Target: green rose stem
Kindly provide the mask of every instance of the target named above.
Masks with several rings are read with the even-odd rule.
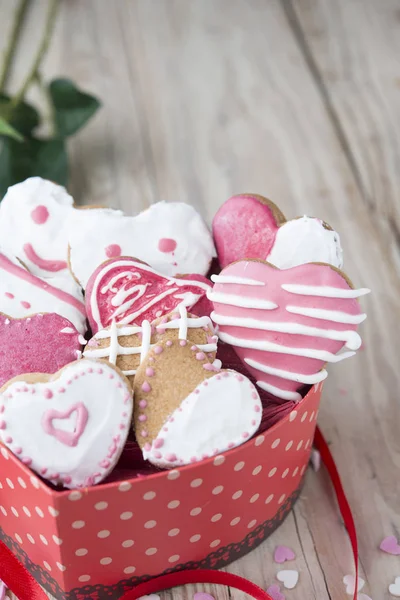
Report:
[[[19,4],[15,12],[11,34],[6,48],[4,54],[0,77],[0,93],[4,93],[11,67],[14,54],[23,26],[30,0],[20,0]]]

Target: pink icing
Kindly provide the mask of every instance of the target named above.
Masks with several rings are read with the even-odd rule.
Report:
[[[108,258],[112,258],[121,256],[122,251],[120,246],[117,244],[111,244],[105,248],[105,253]]]
[[[169,238],[161,238],[158,244],[158,248],[161,252],[165,253],[169,253],[174,251],[175,250],[177,246],[177,242],[173,239]]]
[[[142,391],[145,392],[149,392],[151,391],[151,387],[149,383],[146,381],[145,380],[141,387]]]
[[[21,301],[21,305],[26,309],[30,309],[31,308],[31,304],[29,302],[25,301]]]
[[[66,261],[56,260],[49,260],[41,258],[35,251],[32,244],[28,243],[23,246],[24,253],[30,261],[42,270],[45,270],[51,272],[57,272],[66,269],[68,265]]]
[[[14,295],[13,294],[9,292],[5,292],[5,296],[11,299],[15,298],[14,297]]]
[[[46,206],[42,205],[38,205],[36,208],[31,211],[31,217],[33,221],[37,224],[44,224],[47,220],[49,216],[49,212]]]
[[[162,447],[164,444],[164,440],[161,438],[157,438],[154,442],[154,447],[158,449]]]
[[[47,399],[51,399],[53,397],[53,393],[50,389],[46,388],[43,392],[44,397]]]
[[[145,400],[140,400],[139,405],[139,407],[143,409],[147,407],[147,401]]]
[[[150,367],[147,367],[145,372],[147,377],[153,377],[155,373],[154,369]]]
[[[163,351],[163,347],[161,346],[155,346],[154,349],[155,354],[157,354],[157,355],[162,353]]]
[[[72,405],[67,411],[58,411],[54,409],[49,409],[43,414],[42,421],[42,427],[47,434],[53,436],[61,443],[70,447],[74,447],[78,445],[80,438],[84,432],[89,418],[89,414],[85,405],[81,402]],[[69,419],[75,411],[77,414],[77,419],[75,428],[73,432],[69,432],[55,428],[53,425],[53,419]]]
[[[15,376],[27,373],[54,373],[69,363],[75,360],[77,351],[81,349],[79,341],[79,334],[69,320],[55,313],[48,313],[21,319],[16,319],[0,314],[0,338],[2,346],[7,347],[7,353],[0,355],[0,386]],[[60,332],[66,327],[70,328],[74,334],[66,335]]]
[[[204,353],[205,352],[200,352],[196,353],[196,359],[199,360],[204,360],[206,357]]]
[[[182,346],[182,347],[187,345],[187,341],[185,340],[180,340],[180,346]]]

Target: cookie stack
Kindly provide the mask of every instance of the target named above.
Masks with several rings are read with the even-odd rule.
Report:
[[[342,252],[338,234],[322,221],[307,216],[288,222],[274,204],[259,196],[243,195],[228,199],[213,219],[213,236],[193,207],[183,203],[158,203],[134,217],[108,208],[77,209],[65,189],[36,177],[10,188],[0,207],[0,439],[20,460],[52,484],[76,489],[99,483],[114,469],[132,430],[145,460],[162,469],[195,463],[243,444],[259,430],[263,412],[274,403],[299,402],[310,386],[327,378],[326,364],[352,356],[362,343],[356,328],[365,318],[357,299],[370,290],[355,288],[342,270]],[[238,371],[227,368],[231,348],[240,361]],[[216,255],[222,270],[215,268],[209,279],[210,265]]]

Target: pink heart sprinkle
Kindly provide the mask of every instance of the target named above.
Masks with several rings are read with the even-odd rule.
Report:
[[[284,561],[289,561],[293,560],[297,557],[291,548],[284,546],[278,546],[275,550],[274,556],[274,560],[275,562],[280,564],[286,562]]]
[[[380,545],[380,549],[385,552],[392,555],[400,555],[400,545],[399,545],[396,537],[394,536],[389,536],[385,538],[384,538],[381,543]]]
[[[273,600],[286,600],[285,596],[280,592],[280,586],[276,584],[272,584],[267,590],[267,593],[270,595]]]
[[[194,600],[215,600],[215,598],[211,595],[207,593],[203,592],[198,592],[194,594],[193,599]]]

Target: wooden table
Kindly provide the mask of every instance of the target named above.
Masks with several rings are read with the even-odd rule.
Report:
[[[289,217],[305,214],[322,217],[340,232],[345,254],[345,269],[356,286],[370,286],[374,293],[362,302],[370,317],[362,328],[365,346],[355,359],[331,368],[319,421],[330,443],[358,524],[362,576],[367,582],[363,591],[375,600],[389,599],[388,585],[400,574],[400,558],[382,553],[378,548],[383,537],[400,532],[399,292],[400,213],[399,209],[400,157],[400,1],[394,0],[233,0],[67,0],[63,4],[45,71],[47,76],[66,75],[101,98],[105,105],[86,129],[70,142],[71,190],[79,202],[102,203],[135,212],[162,198],[190,202],[210,221],[217,207],[234,192],[251,191],[270,196]],[[278,568],[271,558],[276,544],[287,544],[295,550],[300,578],[297,588],[285,594],[289,600],[338,600],[346,598],[342,577],[353,570],[350,547],[325,473],[310,470],[300,501],[281,528],[255,552],[230,566],[229,571],[245,576],[265,588],[273,582]],[[24,46],[15,65],[14,82],[19,82],[43,22],[45,2],[36,1],[24,33]],[[9,26],[14,2],[1,0],[0,40]],[[241,600],[242,594],[209,587],[204,588],[221,599]],[[193,587],[162,594],[163,598],[193,598]]]

